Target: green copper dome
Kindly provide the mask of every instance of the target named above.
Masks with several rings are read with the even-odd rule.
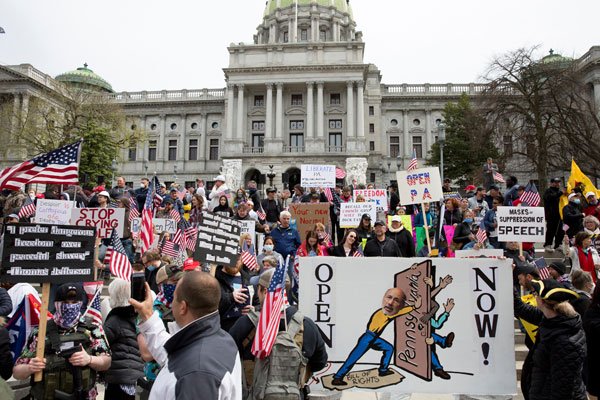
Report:
[[[555,54],[553,49],[549,49],[549,54],[544,57],[541,59],[541,63],[546,64],[561,63],[569,63],[573,61],[573,59],[568,57],[563,56],[559,54]]]
[[[264,15],[266,16],[274,13],[277,8],[283,9],[294,6],[297,2],[299,6],[308,6],[314,3],[324,7],[334,7],[341,12],[346,13],[352,16],[352,12],[351,7],[348,0],[268,0],[266,6]]]
[[[59,75],[54,79],[68,84],[72,84],[76,86],[80,86],[96,90],[108,92],[112,93],[113,91],[112,86],[104,79],[89,69],[87,63],[82,67],[77,68],[77,70],[68,72]]]

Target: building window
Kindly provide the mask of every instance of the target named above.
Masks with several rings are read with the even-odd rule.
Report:
[[[137,155],[137,147],[135,141],[132,140],[128,149],[128,160],[131,161],[136,161]]]
[[[168,143],[168,160],[171,161],[175,161],[177,158],[177,140],[169,140]]]
[[[172,130],[176,130],[177,129],[177,125],[176,123],[172,123],[170,126],[171,131]]]
[[[370,173],[370,182],[373,183],[376,181],[376,174],[374,173]]]
[[[283,41],[284,43],[288,43],[289,41],[289,33],[286,31],[284,31],[283,34]]]
[[[304,130],[304,121],[302,120],[294,120],[290,121],[290,130]]]
[[[342,137],[342,133],[340,132],[337,132],[333,133],[329,133],[329,152],[342,152],[343,150]]]
[[[157,141],[155,140],[151,140],[149,141],[148,150],[148,160],[151,161],[156,161],[157,157]]]
[[[412,139],[412,146],[416,155],[417,158],[423,158],[423,157],[422,136],[413,136]]]
[[[259,148],[263,148],[264,146],[264,134],[252,134],[252,148],[256,149]]]
[[[303,137],[303,133],[290,133],[290,150],[293,152],[303,151],[304,143]]]
[[[513,155],[513,146],[512,137],[509,135],[504,135],[503,138],[504,155],[507,157],[512,157]]]
[[[375,133],[375,124],[371,123],[369,125],[369,133]]]
[[[330,105],[340,105],[341,103],[341,94],[339,93],[331,93],[330,96]]]
[[[265,122],[263,121],[252,121],[252,131],[259,131],[264,132],[265,128]]]
[[[209,160],[218,160],[219,158],[219,139],[210,139],[209,156]]]
[[[262,95],[257,95],[255,96],[254,97],[254,106],[257,107],[264,107],[264,96]]]
[[[157,128],[157,124],[153,123],[152,125],[151,123],[150,129],[152,130],[156,130]]]
[[[212,122],[211,127],[213,129],[218,129],[219,127],[219,123],[217,122]]]
[[[291,105],[294,106],[302,106],[303,102],[301,101],[303,100],[301,94],[292,94],[291,97]]]
[[[194,130],[198,128],[198,124],[195,122],[193,122],[190,127]]]
[[[398,125],[398,120],[396,119],[392,119],[390,122],[391,126],[395,127],[396,126]]]
[[[135,126],[137,125],[133,124],[131,126],[131,130],[134,131],[135,131],[137,127]]]
[[[189,140],[188,155],[188,159],[191,160],[197,160],[198,158],[198,139],[191,139]]]
[[[342,120],[336,119],[334,120],[329,120],[329,129],[342,129]]]
[[[389,144],[390,148],[389,147],[390,157],[397,157],[400,153],[400,137],[398,136],[390,136]]]
[[[368,113],[369,111],[369,116],[374,116],[374,106],[369,106]]]
[[[442,120],[438,118],[438,119],[435,120],[435,125],[438,126],[441,124]]]
[[[413,125],[415,126],[419,126],[421,122],[420,121],[419,119],[414,119],[413,121]]]
[[[323,42],[327,41],[327,31],[325,30],[320,30],[319,33],[319,40]]]
[[[307,41],[308,39],[308,30],[306,29],[301,29],[300,32],[300,40],[303,41]]]
[[[375,143],[374,141],[370,141],[369,144],[369,151],[375,151]]]

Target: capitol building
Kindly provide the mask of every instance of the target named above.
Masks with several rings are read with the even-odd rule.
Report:
[[[208,182],[221,172],[227,174],[232,185],[241,186],[251,179],[269,185],[269,177],[278,188],[300,183],[300,164],[334,164],[360,180],[381,186],[395,179],[395,171],[406,168],[414,150],[421,163],[436,140],[444,106],[447,102],[458,100],[462,93],[475,97],[486,87],[477,83],[408,84],[384,83],[378,66],[364,59],[365,45],[348,0],[268,0],[252,43],[233,43],[227,48],[230,63],[223,68],[227,87],[196,89],[129,92],[114,92],[111,85],[86,66],[53,78],[29,64],[0,66],[0,101],[17,113],[26,109],[34,96],[52,104],[61,105],[61,85],[83,83],[94,86],[122,108],[128,120],[126,129],[142,129],[146,139],[134,147],[122,149],[116,172],[135,184],[142,177],[157,171],[161,181],[193,184],[198,176]],[[590,66],[589,81],[596,104],[600,109],[600,47],[594,47],[576,62]],[[21,161],[24,157],[17,147],[0,148],[0,163],[7,165]]]

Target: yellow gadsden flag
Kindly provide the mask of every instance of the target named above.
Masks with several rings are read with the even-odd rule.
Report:
[[[567,185],[566,189],[563,195],[560,200],[560,205],[559,210],[562,219],[562,211],[564,207],[568,204],[568,195],[577,187],[581,188],[581,190],[584,196],[590,191],[595,193],[598,198],[598,189],[594,185],[590,179],[582,172],[574,160],[572,160],[571,173]]]

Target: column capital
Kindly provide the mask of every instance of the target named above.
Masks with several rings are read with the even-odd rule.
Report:
[[[315,83],[316,82],[311,81],[307,81],[306,84],[308,88],[312,88]]]
[[[266,82],[265,85],[268,90],[273,88],[274,83],[272,82]]]
[[[315,82],[316,84],[319,88],[323,88],[324,84],[324,81],[317,81]]]
[[[356,83],[357,87],[363,88],[364,86],[364,80],[357,80]]]
[[[236,84],[237,87],[240,92],[240,90],[242,91],[244,90],[244,86],[246,85],[243,84]]]
[[[283,82],[276,82],[275,84],[278,90],[284,89],[283,88],[283,84],[284,86]]]
[[[166,114],[162,113],[163,114],[159,114],[158,116],[160,120],[164,120],[166,116]]]
[[[402,109],[402,111],[404,114],[408,114],[409,111],[411,111],[407,108],[403,108],[405,109]]]
[[[353,87],[355,82],[351,80],[347,81],[346,80],[346,84],[348,88],[349,88]]]
[[[232,91],[235,87],[235,84],[231,83],[227,83],[227,89],[228,91]]]

